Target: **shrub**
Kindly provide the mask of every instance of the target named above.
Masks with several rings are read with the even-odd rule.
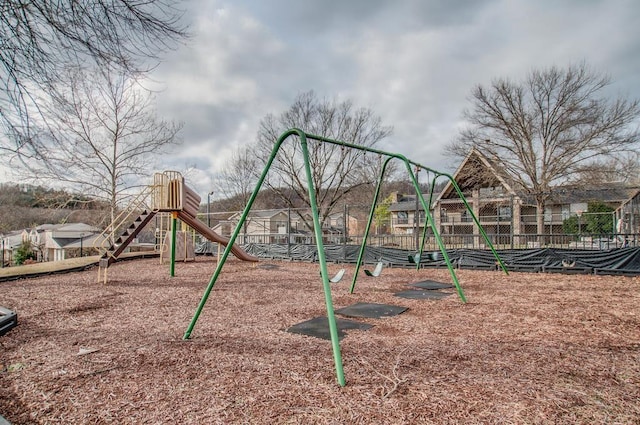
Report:
[[[33,250],[32,245],[30,241],[23,241],[16,251],[14,256],[14,260],[16,265],[20,265],[24,264],[28,260],[36,260],[36,254]]]

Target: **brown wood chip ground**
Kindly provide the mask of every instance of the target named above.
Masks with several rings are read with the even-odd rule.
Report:
[[[135,260],[112,265],[107,286],[96,283],[96,270],[0,283],[0,304],[19,313],[19,325],[0,339],[0,414],[13,424],[146,424],[167,423],[194,424],[297,423],[301,424],[532,423],[638,423],[640,412],[640,279],[625,277],[515,273],[509,276],[496,272],[461,270],[458,275],[469,302],[463,305],[455,294],[440,300],[400,299],[392,294],[410,288],[406,285],[427,279],[451,283],[446,270],[385,269],[378,279],[361,278],[353,295],[348,293],[350,278],[332,286],[335,309],[359,302],[401,304],[410,309],[399,316],[377,319],[358,319],[376,326],[364,332],[351,332],[341,343],[347,387],[337,386],[330,342],[283,331],[292,325],[326,313],[317,263],[275,262],[279,268],[265,269],[235,260],[228,261],[189,342],[181,339],[215,267],[210,257],[176,264],[176,278],[155,259]],[[353,266],[347,266],[347,277],[353,274]],[[330,275],[339,268],[330,264]]]

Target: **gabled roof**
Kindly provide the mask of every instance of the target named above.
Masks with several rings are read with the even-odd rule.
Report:
[[[519,197],[526,204],[536,205],[531,195],[516,192],[507,181],[505,175],[500,166],[473,147],[452,176],[462,191],[466,192],[470,189],[496,187],[504,188],[505,194]],[[594,201],[601,201],[607,203],[622,203],[640,193],[640,188],[626,186],[620,183],[608,183],[604,182],[595,187],[588,187],[571,185],[554,187],[548,204],[567,204],[582,203]],[[449,180],[435,201],[446,199],[450,196],[456,196],[453,186]]]
[[[42,224],[35,227],[35,230],[39,232],[49,230],[54,230],[64,225],[62,224],[53,224],[45,223],[47,224]]]
[[[84,237],[72,238],[55,238],[56,243],[61,247],[66,248],[79,248],[82,246],[86,248],[90,248],[94,246],[101,246],[107,240],[106,236],[98,234],[92,234]]]
[[[10,250],[8,249],[13,249],[18,247],[22,244],[23,240],[23,233],[27,230],[21,230],[19,231],[13,231],[9,233],[2,236],[2,240],[4,241],[4,248]]]
[[[50,230],[60,232],[90,232],[97,233],[101,231],[101,230],[93,226],[83,223],[65,223],[61,224],[43,224],[36,227],[35,229],[37,232]]]
[[[622,203],[636,196],[640,190],[636,187],[630,187],[616,183],[603,183],[597,187],[586,188],[584,187],[566,186],[555,188],[550,199],[554,204],[570,204],[597,201],[613,203]]]
[[[83,223],[67,223],[56,229],[57,231],[62,232],[100,232],[100,229],[90,225]]]
[[[391,204],[388,209],[390,212],[407,211],[416,211],[416,199],[415,195],[407,196],[403,195],[402,201]],[[429,200],[429,193],[423,194],[425,193],[421,194],[427,203]],[[421,202],[418,202],[418,210],[423,211],[424,209]]]
[[[272,210],[263,210],[249,211],[247,218],[271,218],[277,215],[282,213],[286,214],[287,210],[279,209]],[[241,218],[242,212],[236,212],[229,217],[229,221]]]
[[[474,148],[472,148],[452,176],[460,188],[463,192],[473,188],[502,186],[509,195],[518,195],[508,183],[499,169],[499,165],[495,164],[478,150]],[[436,198],[436,202],[451,195],[455,190],[450,180]]]
[[[16,230],[10,231],[9,232],[2,235],[3,238],[13,237],[20,236],[24,233],[22,232],[28,232],[28,229],[24,229],[20,230]]]

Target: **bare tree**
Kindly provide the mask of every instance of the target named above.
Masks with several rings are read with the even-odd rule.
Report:
[[[171,0],[99,0],[87,1],[65,0],[56,1],[44,0],[5,0],[0,3],[0,131],[6,137],[0,137],[0,150],[7,154],[31,157],[42,157],[44,147],[38,143],[42,140],[33,136],[33,118],[39,114],[41,106],[37,98],[42,91],[53,97],[55,89],[63,84],[68,66],[111,67],[121,72],[140,72],[154,67],[160,53],[174,46],[175,42],[186,37],[185,29],[180,23],[182,12],[176,8],[177,1]]]
[[[600,160],[585,164],[578,169],[575,180],[586,185],[595,186],[604,182],[610,183],[640,184],[640,154],[636,152],[627,152],[623,155],[609,156]]]
[[[451,146],[454,153],[464,156],[473,146],[500,166],[515,187],[535,200],[538,211],[538,233],[542,233],[544,226],[542,212],[554,186],[571,180],[581,168],[612,154],[634,150],[639,134],[636,121],[640,112],[638,100],[628,100],[623,98],[609,99],[603,96],[603,89],[611,83],[609,77],[592,70],[582,63],[562,69],[556,67],[532,71],[523,82],[514,82],[507,79],[497,79],[487,88],[479,85],[472,90],[471,97],[472,107],[464,113],[470,125]]]
[[[72,83],[65,93],[46,104],[46,114],[51,124],[37,137],[45,140],[40,144],[45,148],[46,166],[39,162],[32,163],[29,170],[35,178],[54,181],[105,201],[110,205],[110,219],[113,223],[119,202],[133,193],[135,188],[140,185],[140,176],[149,176],[152,162],[171,145],[177,142],[177,134],[182,126],[156,118],[151,94],[141,86],[136,79],[121,73],[115,73],[107,68],[90,73],[76,70],[69,79]]]
[[[234,204],[230,208],[241,210],[246,206],[257,181],[256,172],[259,162],[251,148],[246,146],[238,148],[234,151],[230,160],[222,173],[221,186],[221,191],[226,198],[233,200]]]
[[[319,100],[312,91],[299,95],[289,109],[277,117],[270,114],[261,121],[256,151],[257,157],[264,163],[268,158],[279,135],[290,128],[297,127],[309,133],[368,147],[374,146],[392,132],[391,127],[382,125],[381,120],[370,109],[354,107],[351,101],[339,101]],[[308,144],[313,183],[320,213],[320,220],[322,224],[347,194],[373,181],[371,177],[378,174],[370,172],[372,168],[381,166],[376,155],[365,155],[363,151],[309,140]],[[291,207],[311,207],[305,176],[304,165],[299,143],[284,142],[274,162],[266,184]],[[312,229],[310,222],[305,224]]]

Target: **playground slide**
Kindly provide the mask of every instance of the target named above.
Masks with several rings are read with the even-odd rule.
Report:
[[[193,228],[198,232],[209,240],[227,246],[229,239],[220,235],[209,228],[205,223],[183,211],[178,213],[178,218]],[[238,259],[245,261],[249,261],[256,262],[260,260],[256,257],[249,254],[239,247],[238,245],[234,244],[231,251]]]

